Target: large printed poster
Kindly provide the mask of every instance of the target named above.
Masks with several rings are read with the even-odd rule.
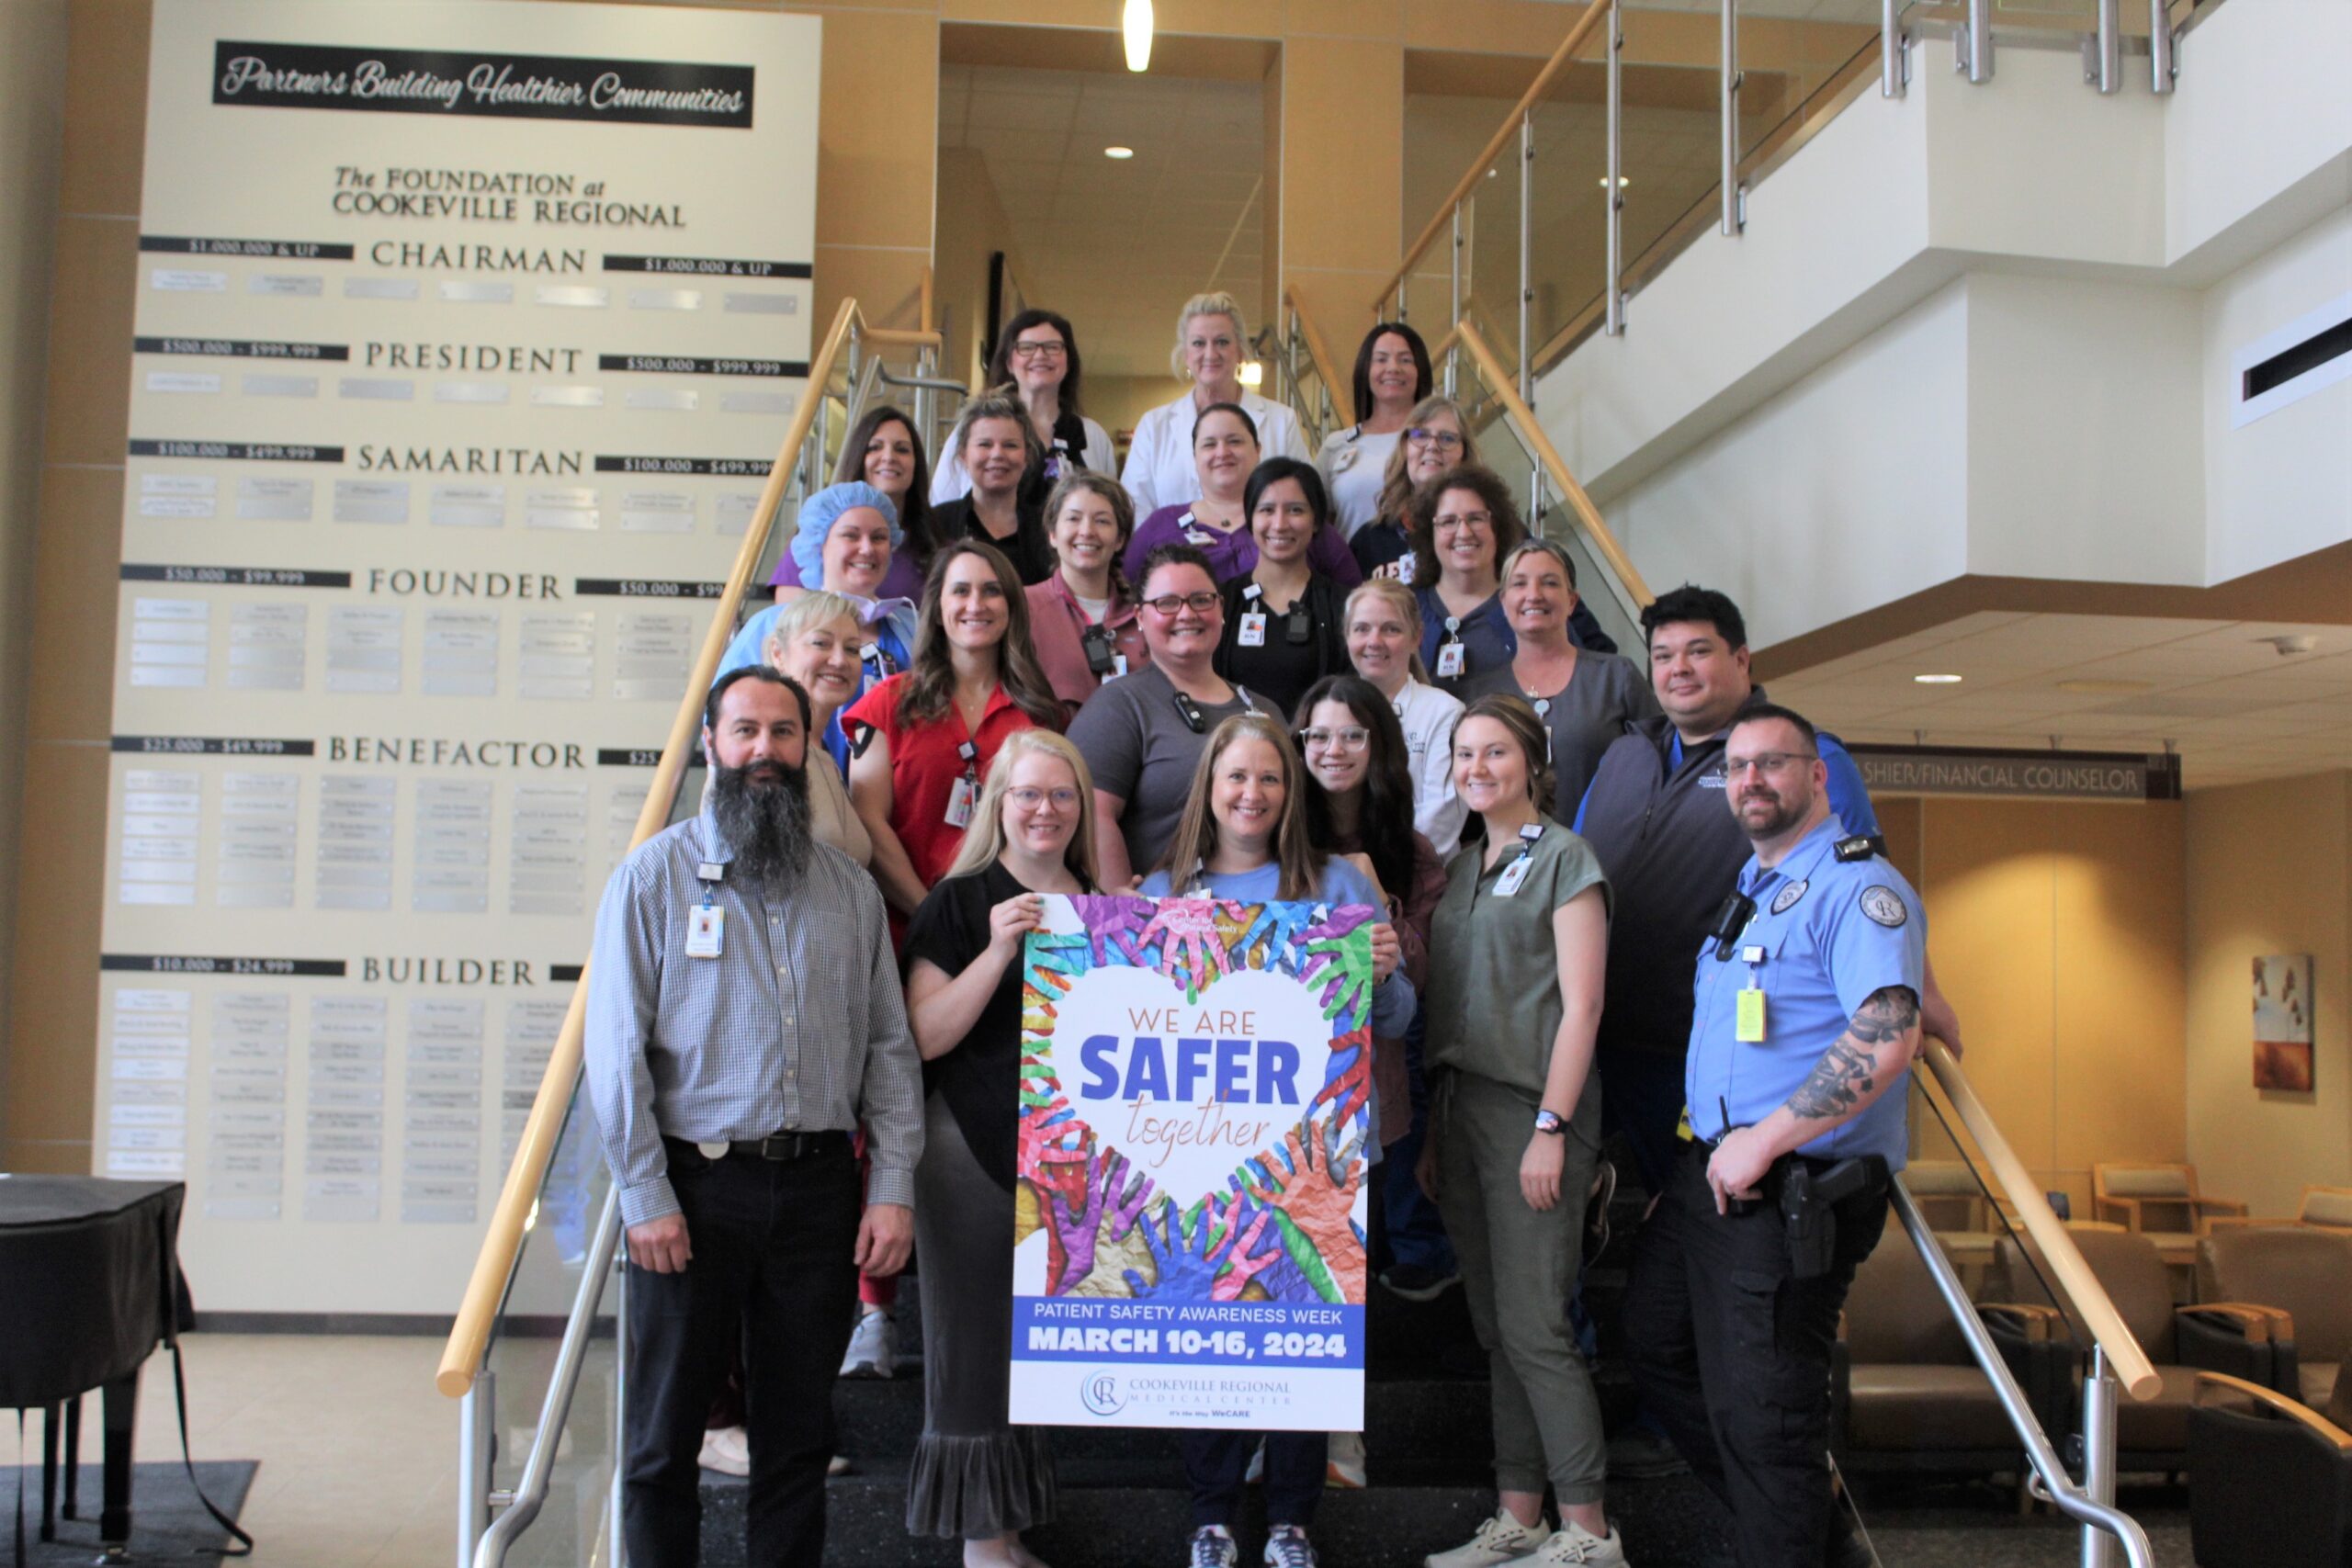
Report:
[[[1360,1430],[1362,1426],[1373,968],[1368,908],[1102,896],[1046,899],[1047,930],[1026,940],[1010,1418],[1020,1424]]]
[[[153,10],[124,501],[100,1008],[96,1165],[106,1175],[186,1178],[191,1190],[182,1249],[208,1310],[451,1311],[567,1005],[604,879],[628,840],[660,745],[798,396],[809,351],[820,21],[766,12],[479,0],[156,0]],[[587,1218],[576,1189],[559,1189],[530,1244],[534,1270],[578,1247]],[[575,1184],[594,1162],[579,1125],[560,1156]]]

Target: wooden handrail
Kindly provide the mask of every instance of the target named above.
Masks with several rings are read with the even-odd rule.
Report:
[[[878,328],[860,325],[857,330],[861,342],[880,347],[943,347],[942,334],[934,331],[920,331]],[[814,367],[812,363],[811,373],[813,378]]]
[[[1319,333],[1308,313],[1297,301],[1295,292],[1285,287],[1283,298],[1286,308],[1296,313],[1306,340],[1310,360],[1329,394],[1335,416],[1354,423],[1351,386],[1336,378],[1329,355]]]
[[[2018,1217],[2098,1344],[2122,1387],[2136,1400],[2154,1398],[2162,1387],[2160,1377],[2035,1181],[1979,1100],[1956,1058],[1941,1040],[1928,1038],[1922,1053],[1933,1077],[2015,1209]]]
[[[1371,305],[1377,320],[1423,253],[1448,224],[1452,213],[1503,151],[1521,123],[1610,9],[1609,0],[1589,0],[1585,10],[1490,140],[1405,253],[1400,266]]]
[[[926,333],[937,333],[937,324],[934,313],[934,274],[931,264],[925,264],[921,274],[920,288],[919,330]]]
[[[447,1397],[462,1397],[473,1383],[559,1135],[580,1068],[589,976],[583,964],[435,1373],[435,1385]],[[697,739],[705,698],[733,631],[734,615],[757,567],[797,459],[858,311],[854,299],[844,299],[808,372],[798,403],[763,490],[757,516],[769,525],[747,529],[680,704],[631,840],[631,850],[666,828],[671,806]]]
[[[1491,389],[1521,433],[1553,483],[1574,511],[1591,545],[1639,608],[1645,608],[1655,597],[1581,485],[1575,479],[1476,327],[1465,319],[1455,326],[1462,344],[1470,354]]]

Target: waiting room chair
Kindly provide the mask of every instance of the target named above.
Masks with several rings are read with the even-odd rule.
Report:
[[[2094,1218],[2120,1223],[2130,1231],[2202,1236],[2211,1214],[2246,1214],[2246,1204],[2237,1201],[2209,1198],[2199,1193],[2195,1166],[2188,1164],[2105,1162],[2092,1166]]]
[[[2270,1331],[2275,1314],[2228,1301],[2176,1307],[2167,1269],[2150,1236],[2095,1225],[2070,1228],[2070,1236],[2126,1326],[2154,1364],[2162,1384],[2156,1396],[2144,1402],[2124,1394],[2118,1399],[2118,1467],[2127,1471],[2180,1471],[2186,1462],[2188,1417],[2199,1370],[2220,1371],[2270,1387],[2275,1374]],[[2007,1299],[2047,1299],[2041,1281],[2056,1278],[2041,1254],[2017,1240],[2001,1241],[1992,1288]],[[2080,1429],[2080,1362],[2071,1369],[2058,1400],[2058,1419],[2044,1423],[2054,1438]],[[2062,1303],[2073,1331],[2073,1344],[2086,1351],[2095,1339],[2073,1302]]]
[[[2201,1568],[2340,1568],[2352,1562],[2352,1379],[2335,1378],[2334,1396],[2324,1414],[2249,1381],[2200,1372],[2188,1431],[2192,1554]]]
[[[2300,1225],[2352,1235],[2352,1188],[2314,1184],[2304,1187],[2295,1215],[2289,1219],[2240,1216],[2217,1216],[2209,1221],[2209,1233],[2228,1227]]]
[[[2199,1244],[2199,1273],[2203,1291],[2270,1312],[2272,1376],[2254,1379],[2319,1411],[2327,1408],[2337,1392],[2339,1366],[2352,1348],[2352,1236],[2308,1226],[2227,1228]]]
[[[1860,1269],[1848,1296],[1838,1345],[1833,1351],[1831,1450],[1845,1471],[2024,1474],[2022,1446],[1922,1259],[1901,1227],[1890,1224],[1880,1244]],[[2072,1356],[2058,1313],[2045,1306],[1987,1303],[1977,1310],[1996,1330],[2005,1359],[2039,1418],[2048,1427]]]

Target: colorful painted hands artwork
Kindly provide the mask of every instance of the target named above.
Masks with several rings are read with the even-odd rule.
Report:
[[[1310,905],[1096,896],[1068,900],[1083,930],[1033,935],[1026,945],[1019,1174],[1032,1189],[1046,1245],[1047,1295],[1109,1295],[1164,1302],[1363,1303],[1365,1282],[1364,1239],[1352,1216],[1363,1187],[1371,1091],[1369,1012],[1373,976],[1368,910]],[[1122,1151],[1111,1140],[1134,1136],[1125,1100],[1094,1127],[1073,1106],[1062,1075],[1078,1069],[1078,1039],[1064,1040],[1059,1067],[1054,1053],[1061,1010],[1080,976],[1105,966],[1125,966],[1163,976],[1187,1008],[1217,1009],[1220,987],[1249,973],[1287,976],[1305,986],[1330,1032],[1320,1086],[1288,1104],[1199,1105],[1200,1114],[1243,1121],[1257,1137],[1214,1190],[1172,1191],[1148,1169],[1148,1145]],[[1195,1100],[1181,1094],[1144,1108],[1192,1115]]]

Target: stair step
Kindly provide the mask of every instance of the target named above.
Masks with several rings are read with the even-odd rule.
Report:
[[[1495,1506],[1487,1486],[1376,1486],[1360,1492],[1326,1492],[1312,1529],[1320,1557],[1336,1568],[1352,1564],[1408,1564],[1466,1540]],[[1171,1457],[1164,1485],[1074,1488],[1063,1478],[1057,1520],[1024,1538],[1054,1568],[1122,1568],[1178,1561],[1190,1524],[1189,1500]],[[899,1478],[849,1476],[829,1483],[828,1568],[951,1568],[961,1561],[959,1542],[908,1537],[904,1529],[904,1488]],[[1694,1565],[1728,1558],[1728,1537],[1721,1509],[1697,1483],[1687,1479],[1611,1485],[1609,1506],[1633,1562]],[[704,1488],[703,1568],[735,1568],[743,1562],[743,1483],[707,1478]],[[1241,1534],[1245,1561],[1253,1561],[1263,1533],[1262,1505],[1255,1487],[1246,1496]]]

